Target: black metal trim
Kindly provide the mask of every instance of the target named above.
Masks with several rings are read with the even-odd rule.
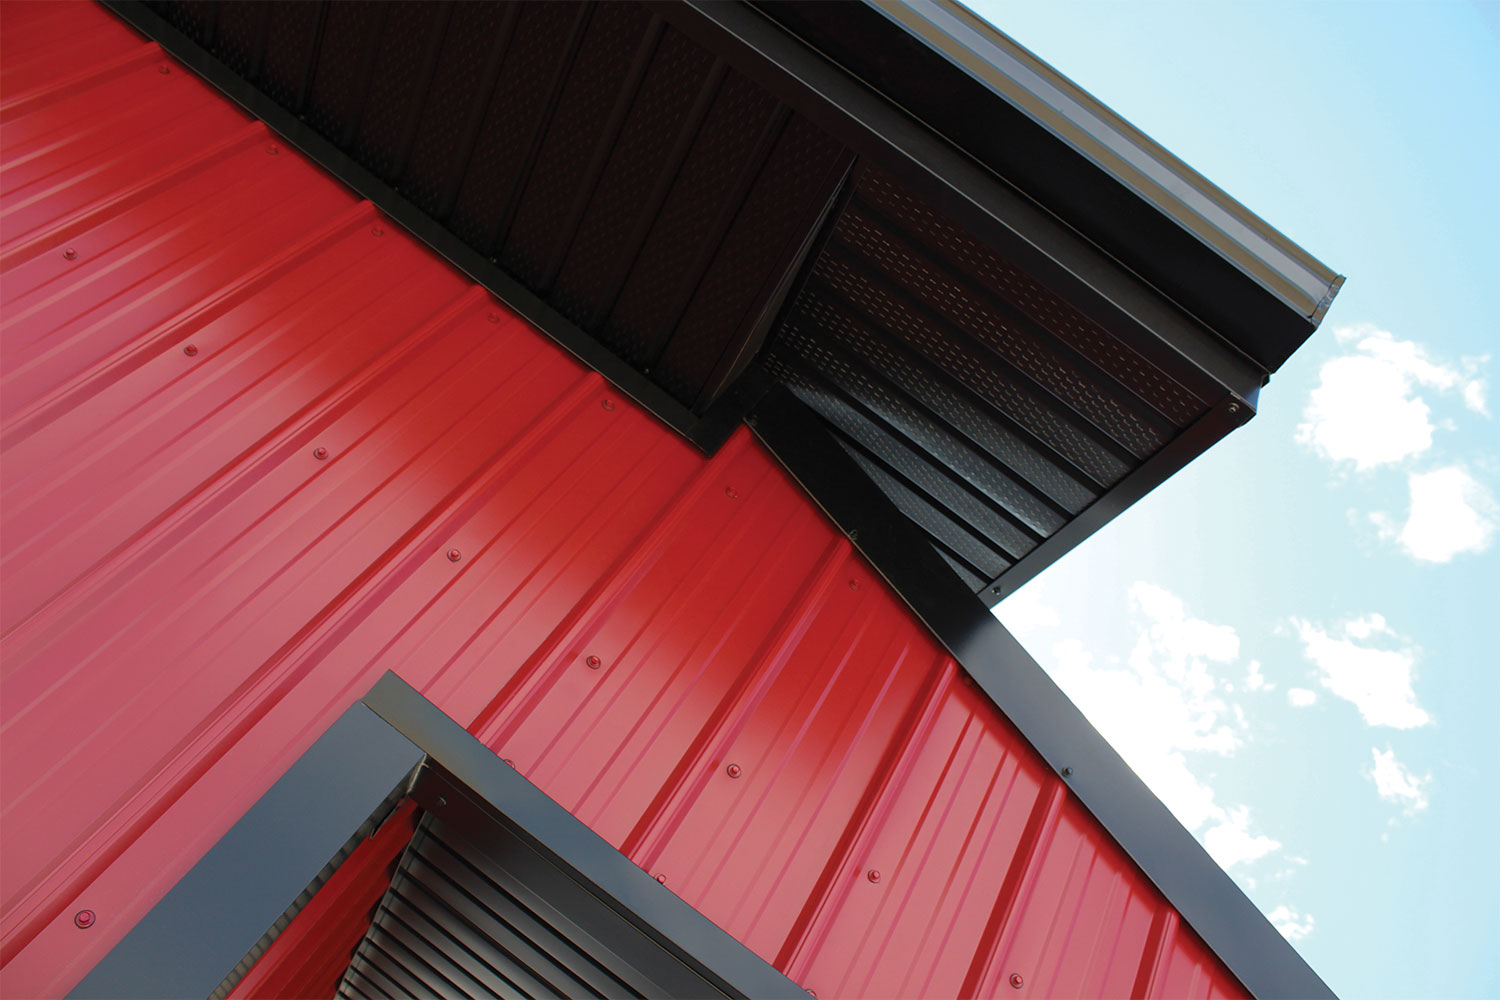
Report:
[[[147,37],[276,133],[283,141],[300,151],[468,276],[585,365],[599,372],[616,388],[708,455],[716,451],[740,423],[747,403],[758,396],[752,389],[724,391],[703,414],[695,413],[588,334],[482,254],[471,247],[326,138],[138,0],[98,0],[102,5]]]
[[[487,822],[500,823],[551,862],[569,869],[575,881],[698,973],[732,996],[805,998],[805,991],[655,880],[525,778],[392,672],[385,674],[362,702],[427,754],[413,787],[413,797],[434,815],[447,822],[473,822],[481,812]]]
[[[758,438],[851,541],[1073,792],[1251,994],[1259,998],[1333,997],[1329,988],[1154,795],[991,612],[942,561],[925,536],[882,495],[838,445],[819,418],[787,390],[779,388],[765,395],[747,420]],[[1217,433],[1241,414],[1227,414],[1227,407],[1206,419],[1203,434]]]
[[[393,790],[405,786],[422,757],[420,748],[358,703],[341,716],[74,988],[69,998],[108,1000],[200,1000],[214,992],[301,893],[319,877],[355,831],[386,803]]]

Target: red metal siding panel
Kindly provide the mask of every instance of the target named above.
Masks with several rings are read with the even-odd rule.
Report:
[[[4,4],[0,85],[0,350],[0,528],[0,735],[3,740],[3,987],[8,996],[64,994],[382,671],[393,669],[643,867],[799,982],[825,995],[1237,995],[1240,989],[1021,739],[744,430],[706,460],[276,139],[93,6]],[[85,906],[100,916],[86,932],[71,917]]]

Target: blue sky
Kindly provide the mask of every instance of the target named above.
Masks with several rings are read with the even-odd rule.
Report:
[[[1004,603],[997,613],[1335,990],[1346,997],[1500,997],[1500,433],[1500,4],[1462,1],[1420,3],[973,3],[974,8],[1349,279],[1322,327],[1262,391],[1259,416]]]

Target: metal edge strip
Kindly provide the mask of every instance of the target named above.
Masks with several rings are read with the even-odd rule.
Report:
[[[747,420],[759,440],[853,543],[1055,772],[1206,944],[1255,998],[1318,998],[1335,996],[1330,989],[1149,789],[984,604],[943,563],[922,534],[867,479],[812,412],[784,389],[766,395]]]

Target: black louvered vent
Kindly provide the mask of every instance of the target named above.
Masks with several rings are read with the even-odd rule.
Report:
[[[516,997],[722,997],[727,994],[689,968],[500,823],[462,830],[428,816],[422,821],[341,983],[338,995],[343,1000],[422,997],[457,998]]]
[[[940,555],[977,593],[992,590],[1004,573],[1205,413],[1215,400],[1188,390],[1185,371],[1163,371],[873,167],[860,167],[853,192],[769,345],[766,366],[831,425],[840,442],[891,501],[930,536]]]

